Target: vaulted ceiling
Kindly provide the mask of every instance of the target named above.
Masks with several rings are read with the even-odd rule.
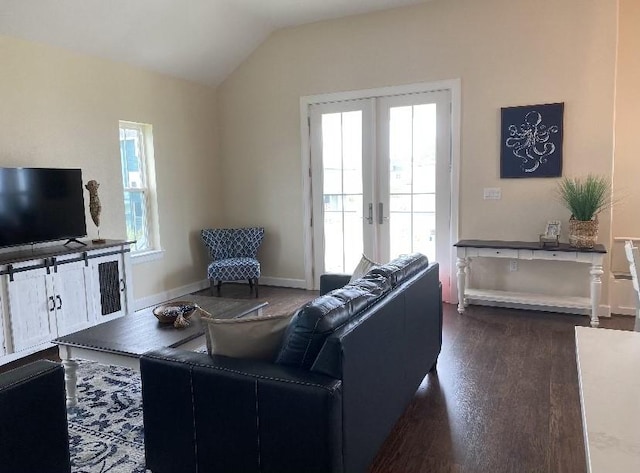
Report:
[[[209,85],[217,85],[275,30],[321,20],[422,3],[429,0],[0,0],[0,34],[53,45],[74,51],[124,62],[173,76]]]

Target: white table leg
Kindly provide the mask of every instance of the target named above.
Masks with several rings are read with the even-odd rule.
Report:
[[[599,327],[599,316],[598,316],[601,294],[601,277],[604,272],[602,265],[597,264],[593,264],[590,272],[591,278],[590,292],[591,304],[591,327]]]
[[[66,403],[67,407],[74,407],[77,403],[77,372],[78,362],[71,358],[71,356],[68,347],[63,346],[59,346],[59,354],[64,368],[64,372],[66,395]]]
[[[465,271],[465,291],[469,286],[470,275],[471,269],[471,258],[468,257],[464,259],[466,264],[464,269]],[[468,307],[468,300],[465,295],[464,302],[464,308]]]
[[[467,262],[466,258],[458,257],[456,265],[457,267],[458,291],[458,309],[457,309],[460,314],[463,314],[465,309],[465,284],[467,279],[466,272]]]

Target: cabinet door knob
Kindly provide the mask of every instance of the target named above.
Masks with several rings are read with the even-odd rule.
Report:
[[[58,310],[62,309],[62,301],[60,296],[58,295],[56,295],[56,300],[57,298],[59,305],[55,308]]]
[[[54,298],[53,296],[49,296],[48,298],[51,303],[49,310],[51,312],[53,312],[55,309],[55,303]]]

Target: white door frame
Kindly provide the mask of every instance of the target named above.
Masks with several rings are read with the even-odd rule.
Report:
[[[444,90],[449,90],[451,95],[451,217],[450,240],[452,244],[458,241],[459,223],[460,158],[461,144],[461,79],[451,79],[440,81],[419,83],[370,89],[305,96],[300,98],[301,161],[303,197],[303,243],[305,280],[306,288],[310,290],[314,288],[313,259],[312,197],[310,131],[309,106],[313,104],[378,97]],[[454,247],[450,247],[450,295],[445,297],[446,302],[457,303],[457,286]]]

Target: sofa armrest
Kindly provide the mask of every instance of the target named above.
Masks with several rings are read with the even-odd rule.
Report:
[[[0,375],[0,471],[16,473],[48,472],[53,473],[68,473],[71,469],[70,465],[68,431],[65,401],[64,372],[62,365],[50,361],[40,360],[9,371]]]
[[[143,405],[146,464],[154,473],[210,471],[236,471],[261,473],[342,472],[341,435],[342,384],[340,380],[294,368],[261,361],[238,359],[167,348],[146,353],[140,362],[143,391]]]
[[[340,288],[344,286],[350,281],[351,275],[347,274],[327,273],[329,274],[322,274],[320,277],[320,295],[323,295],[335,289]]]

